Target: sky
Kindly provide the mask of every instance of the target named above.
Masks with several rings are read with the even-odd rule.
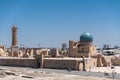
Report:
[[[10,48],[12,39],[11,41],[12,36],[11,29],[12,26],[15,25],[18,27],[18,40],[19,44],[23,45],[26,47],[38,47],[39,44],[41,48],[42,47],[61,47],[62,42],[63,43],[67,43],[68,45],[68,41],[71,40],[79,41],[80,36],[83,32],[87,32],[91,34],[93,37],[93,44],[99,47],[102,47],[104,43],[105,44],[109,44],[112,46],[116,45],[120,46],[120,0],[0,0],[0,45],[5,45]]]

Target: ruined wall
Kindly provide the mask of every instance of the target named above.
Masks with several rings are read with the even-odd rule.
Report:
[[[84,68],[85,66],[85,70],[87,70],[94,67],[97,67],[97,59],[92,58],[90,59],[86,59],[84,64],[85,64]],[[79,62],[78,66],[80,71],[83,71],[83,61],[79,61]]]
[[[120,66],[120,58],[114,58],[116,59],[111,59],[111,61],[112,65],[116,66]]]
[[[57,60],[48,59],[44,59],[44,62],[43,67],[46,68],[52,68],[56,69],[54,68],[59,69],[65,69],[70,68],[74,70],[78,70],[77,67],[78,69],[77,65],[77,61],[75,60],[59,60],[55,59]]]
[[[36,67],[36,60],[34,59],[0,59],[0,65],[5,66],[13,66],[26,67]]]

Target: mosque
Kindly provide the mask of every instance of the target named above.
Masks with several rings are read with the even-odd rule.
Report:
[[[80,40],[78,41],[74,41],[70,40],[69,43],[69,52],[67,57],[64,57],[65,56],[63,55],[61,55],[62,56],[64,56],[61,58],[58,58],[60,55],[59,56],[56,52],[55,56],[56,55],[54,58],[45,58],[44,63],[44,67],[49,68],[66,68],[70,67],[72,69],[77,70],[81,70],[86,71],[86,70],[91,68],[94,67],[101,67],[105,66],[103,67],[111,66],[111,61],[110,59],[112,58],[109,58],[96,51],[96,46],[94,46],[92,42],[93,42],[93,36],[89,33],[85,32],[80,36]]]
[[[0,46],[0,65],[15,66],[31,67],[40,68],[45,68],[60,69],[64,69],[71,68],[73,70],[78,70],[85,71],[93,67],[103,67],[111,66],[111,58],[103,55],[96,50],[96,46],[93,45],[93,37],[90,33],[86,32],[80,35],[80,40],[76,41],[72,40],[69,41],[69,50],[67,51],[62,51],[61,49],[53,48],[55,49],[51,48],[42,49],[38,48],[39,49],[31,48],[19,48],[18,44],[17,35],[17,27],[14,25],[12,28],[12,44],[10,50],[5,49],[5,47],[4,46]]]

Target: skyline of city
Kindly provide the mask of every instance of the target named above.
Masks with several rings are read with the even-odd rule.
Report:
[[[86,31],[93,35],[93,43],[98,46],[101,47],[105,44],[116,45],[120,46],[120,38],[119,36],[120,32],[119,33],[120,25],[120,15],[119,17],[120,12],[119,8],[120,8],[119,4],[120,2],[119,0],[92,0],[56,0],[50,0],[52,1],[47,0],[41,1],[43,0],[38,1],[38,0],[35,1],[31,0],[1,0],[0,3],[0,13],[1,11],[0,20],[0,44],[11,46],[11,27],[15,24],[18,28],[18,43],[20,44],[24,44],[26,48],[27,47],[38,47],[40,43],[41,48],[42,47],[61,47],[61,44],[65,42],[68,43],[69,40],[79,40],[81,34]]]

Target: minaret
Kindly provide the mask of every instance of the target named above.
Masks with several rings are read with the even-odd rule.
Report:
[[[14,25],[13,24],[12,31],[12,47],[18,47],[18,43],[17,34],[17,27]]]
[[[13,24],[12,31],[12,39],[11,52],[10,56],[14,57],[18,57],[19,50],[18,47],[18,42],[17,31],[17,27],[14,25]]]

